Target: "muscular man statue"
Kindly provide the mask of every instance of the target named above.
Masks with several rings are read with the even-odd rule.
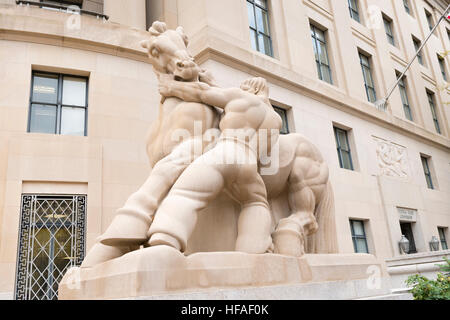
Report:
[[[227,89],[212,87],[204,83],[196,82],[183,83],[175,81],[160,82],[160,92],[162,96],[174,96],[186,101],[203,103],[223,109],[224,113],[219,125],[222,133],[216,146],[198,158],[183,172],[159,207],[149,231],[149,245],[169,245],[183,252],[186,248],[187,242],[196,224],[197,213],[204,208],[223,190],[240,203],[242,207],[238,223],[238,236],[236,242],[236,250],[251,253],[263,253],[272,250],[271,228],[272,219],[267,200],[266,188],[258,170],[258,155],[264,147],[269,154],[272,142],[277,140],[282,121],[279,115],[275,112],[268,99],[268,89],[265,78],[252,78],[243,82],[240,88],[231,88]]]

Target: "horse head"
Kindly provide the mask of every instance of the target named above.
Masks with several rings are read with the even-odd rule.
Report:
[[[164,22],[155,21],[149,29],[150,38],[141,42],[141,46],[147,49],[148,56],[154,69],[157,74],[170,74],[174,76],[175,80],[182,81],[198,81],[202,70],[195,62],[193,57],[187,52],[188,39],[181,26],[174,30],[169,30]]]

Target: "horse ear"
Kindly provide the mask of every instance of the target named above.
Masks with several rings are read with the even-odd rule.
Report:
[[[184,32],[184,30],[182,26],[178,26],[176,29],[176,31],[182,38],[187,48],[189,41],[189,39],[188,38]]]
[[[163,23],[165,22],[155,21],[149,29],[148,31],[150,32],[152,36],[158,36],[166,31],[167,31],[167,27],[165,23]]]

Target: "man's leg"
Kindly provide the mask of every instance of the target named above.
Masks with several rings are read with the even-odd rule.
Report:
[[[152,220],[155,211],[161,201],[183,170],[196,158],[201,154],[193,152],[199,150],[198,145],[202,140],[198,138],[193,138],[182,143],[173,150],[171,154],[160,160],[154,167],[148,178],[138,191],[130,196],[123,207],[118,210],[116,215],[112,222],[106,231],[89,251],[83,263],[83,266],[90,266],[119,257],[133,250],[136,250],[141,244],[147,240],[147,232]]]
[[[224,177],[220,165],[211,164],[204,161],[204,155],[192,164],[183,172],[157,210],[154,220],[150,227],[149,234],[150,238],[149,243],[150,246],[161,245],[169,245],[183,252],[185,251],[187,242],[193,231],[197,221],[197,216],[198,212],[206,207],[209,202],[215,198],[224,187]]]
[[[272,219],[268,203],[265,185],[255,166],[250,167],[245,169],[246,172],[239,175],[237,182],[239,193],[242,203],[242,207],[238,222],[238,233],[235,250],[244,252],[257,254],[272,251],[272,240],[271,235]]]
[[[106,231],[101,237],[101,244],[119,246],[134,244],[141,244],[147,240],[147,232],[157,208],[160,203],[180,175],[187,166],[200,155],[199,152],[202,141],[201,138],[193,138],[182,143],[173,150],[169,155],[162,159],[155,165],[146,181],[139,189],[128,198],[124,206],[118,210],[113,221]]]

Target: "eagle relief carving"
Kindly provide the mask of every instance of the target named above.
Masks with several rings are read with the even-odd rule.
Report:
[[[395,177],[406,178],[408,177],[408,172],[406,148],[394,143],[380,138],[373,137],[377,144],[376,152],[377,154],[378,165],[380,169],[380,175]]]

